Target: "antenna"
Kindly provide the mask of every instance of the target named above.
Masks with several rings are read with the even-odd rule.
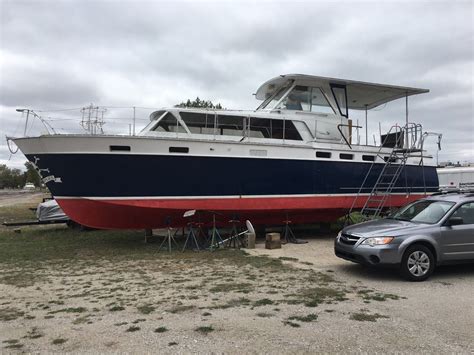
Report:
[[[107,110],[104,108],[100,108],[99,106],[95,106],[91,103],[90,105],[81,109],[82,116],[81,125],[85,131],[92,135],[100,134],[104,134],[103,128],[104,123],[105,125],[104,118],[104,114]]]

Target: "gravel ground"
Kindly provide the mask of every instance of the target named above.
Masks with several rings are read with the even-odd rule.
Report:
[[[108,260],[69,262],[39,265],[31,279],[25,277],[21,265],[7,270],[0,266],[0,353],[43,352],[208,353],[351,353],[366,352],[403,353],[474,353],[474,265],[443,267],[426,283],[411,283],[400,280],[396,271],[372,270],[333,257],[332,237],[312,237],[307,244],[289,244],[278,250],[266,250],[261,243],[250,254],[256,256],[267,255],[271,258],[254,258],[258,263],[242,263],[243,256],[232,259],[211,259],[207,253],[191,253],[190,260],[174,257],[157,260],[130,260],[119,264]],[[260,259],[268,263],[260,268]],[[307,292],[309,298],[298,298]]]

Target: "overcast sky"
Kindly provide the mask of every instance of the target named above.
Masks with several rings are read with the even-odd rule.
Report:
[[[431,89],[429,93],[409,98],[410,120],[422,123],[425,130],[443,133],[443,142],[439,160],[474,161],[473,67],[474,63],[474,9],[472,1],[357,1],[212,2],[104,1],[44,1],[0,0],[1,25],[0,36],[0,164],[18,167],[26,161],[20,152],[11,158],[4,136],[22,134],[22,116],[14,110],[21,107],[43,110],[79,108],[92,103],[103,106],[128,107],[160,107],[169,106],[197,96],[217,102],[230,109],[254,109],[259,104],[252,95],[263,81],[284,73],[301,73]],[[399,100],[369,114],[370,136],[378,130],[378,121],[387,129],[395,122],[404,123],[404,100]],[[52,123],[60,132],[62,128],[80,129],[77,122],[55,120],[60,116],[59,112],[43,112],[42,116],[54,119]],[[127,132],[132,110],[109,109],[110,125],[115,118],[126,118],[123,128]],[[150,110],[137,110],[138,125],[145,123]],[[70,117],[81,117],[78,110],[64,112]],[[360,112],[355,112],[353,119],[363,118]]]

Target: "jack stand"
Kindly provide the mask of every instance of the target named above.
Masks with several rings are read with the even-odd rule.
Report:
[[[188,242],[191,242],[189,246],[192,248],[192,243],[194,243],[195,248],[198,250],[200,250],[199,243],[198,243],[196,234],[194,231],[194,224],[193,222],[189,222],[188,225],[189,231],[185,242],[183,247],[182,252],[184,252],[184,251],[188,245]]]
[[[216,218],[214,213],[213,216],[213,225],[212,232],[211,236],[209,249],[212,251],[218,248],[219,248],[219,246],[223,241],[222,237],[221,237],[219,232],[217,228],[216,227]]]
[[[165,243],[169,244],[167,246],[168,252],[171,252],[172,250],[172,243],[174,243],[177,249],[178,247],[178,245],[174,237],[175,233],[176,235],[177,229],[172,235],[172,229],[169,225],[167,229],[167,234],[164,238],[158,250],[160,251]]]
[[[238,248],[244,247],[243,243],[240,237],[240,235],[238,231],[237,225],[240,224],[240,220],[236,219],[233,219],[228,222],[232,224],[232,229],[230,238],[229,238],[227,243],[227,247]]]
[[[146,245],[148,242],[148,238],[153,236],[152,229],[145,229],[145,239],[144,241]]]
[[[283,236],[284,241],[287,243],[298,243],[298,242],[294,234],[289,225],[291,224],[291,221],[287,219],[288,220],[283,221],[285,224]]]
[[[287,243],[304,244],[309,242],[307,240],[297,239],[294,234],[289,225],[293,222],[289,220],[287,213],[286,220],[282,222],[286,224],[285,225],[283,236],[283,240]]]

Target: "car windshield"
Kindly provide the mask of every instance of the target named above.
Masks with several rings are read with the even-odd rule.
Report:
[[[387,218],[393,219],[409,221],[422,223],[433,224],[437,223],[455,204],[454,202],[441,201],[427,200],[422,200],[407,205],[403,207],[393,214]]]

